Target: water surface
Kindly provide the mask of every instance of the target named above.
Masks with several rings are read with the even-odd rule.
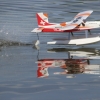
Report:
[[[86,10],[94,10],[94,12],[88,18],[88,20],[100,20],[100,10],[99,12],[100,6],[100,1],[98,0],[70,0],[37,0],[16,0],[18,1],[12,0],[0,0],[0,39],[2,43],[0,47],[0,77],[1,75],[0,82],[0,96],[1,100],[33,100],[31,99],[38,100],[55,100],[55,99],[59,100],[63,99],[74,100],[100,100],[100,94],[99,96],[100,88],[100,76],[99,72],[100,72],[99,68],[100,62],[100,43],[93,44],[85,46],[81,46],[77,47],[62,45],[47,45],[46,42],[51,40],[56,37],[61,37],[63,35],[62,34],[58,33],[59,34],[53,33],[55,34],[47,33],[41,33],[40,35],[40,39],[41,43],[38,49],[33,47],[33,42],[38,39],[37,38],[36,34],[30,32],[33,28],[37,27],[36,15],[34,15],[38,12],[47,12],[49,15],[49,21],[57,23],[58,22],[70,21],[78,12]],[[38,66],[37,61],[41,59],[55,59],[53,60],[61,59],[59,60],[69,59],[69,54],[75,59],[90,59],[90,64],[89,68],[92,70],[86,73],[82,73],[74,74],[75,77],[71,78],[65,74],[66,75],[57,75],[53,73],[58,72],[62,72],[65,70],[58,67],[48,68],[49,77],[38,78],[37,75]],[[99,29],[90,31],[93,33],[99,33]],[[63,37],[68,36],[64,33]],[[96,65],[95,69],[93,66]]]

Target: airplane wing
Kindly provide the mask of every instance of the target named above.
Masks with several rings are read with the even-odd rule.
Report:
[[[83,19],[86,19],[89,15],[90,17],[90,14],[94,11],[92,10],[87,10],[89,11],[84,11],[77,14],[74,18],[75,19],[79,17],[83,17]]]
[[[84,19],[85,21],[87,17],[91,15],[90,14],[94,11],[93,10],[89,10],[87,11],[81,12],[76,15],[73,20],[71,20],[69,24],[66,24],[68,25],[60,29],[63,30],[70,30],[75,28],[82,23],[83,23]]]

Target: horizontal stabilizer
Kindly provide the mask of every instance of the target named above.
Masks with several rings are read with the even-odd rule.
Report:
[[[34,32],[39,33],[37,32],[42,32],[43,28],[36,28],[31,31],[32,32]]]

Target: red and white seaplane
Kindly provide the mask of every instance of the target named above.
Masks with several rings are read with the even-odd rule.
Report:
[[[50,23],[48,20],[48,14],[46,13],[40,12],[42,13],[37,13],[36,15],[38,24],[38,28],[34,28],[31,32],[36,32],[38,37],[38,39],[36,43],[34,44],[37,45],[39,44],[39,37],[38,33],[43,32],[61,32],[61,33],[63,32],[68,33],[68,36],[66,40],[65,39],[61,40],[57,40],[49,42],[46,43],[49,44],[67,44],[78,45],[82,45],[86,44],[93,43],[100,41],[100,37],[99,37],[100,35],[98,34],[91,34],[90,30],[92,29],[99,28],[100,28],[100,21],[86,21],[87,17],[91,16],[89,15],[94,11],[92,10],[87,10],[89,11],[84,11],[77,14],[73,19],[74,20],[68,21],[70,22],[56,23]],[[83,36],[81,36],[77,37],[73,36],[73,32],[75,32],[76,31],[85,31],[85,35]]]

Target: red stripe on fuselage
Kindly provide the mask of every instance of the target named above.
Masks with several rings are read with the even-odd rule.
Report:
[[[45,28],[41,31],[44,32],[69,32],[80,31],[89,30],[87,29],[80,29],[76,28],[78,29],[68,30],[63,30],[52,28]]]

